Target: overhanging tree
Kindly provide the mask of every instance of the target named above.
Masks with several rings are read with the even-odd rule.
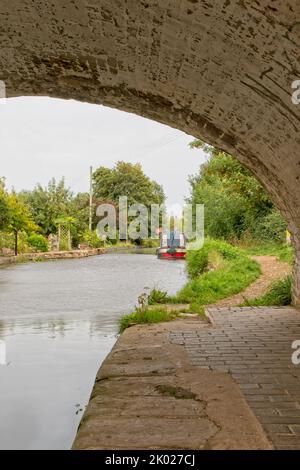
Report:
[[[234,157],[224,152],[204,143],[200,140],[194,140],[189,147],[202,149],[208,155],[208,160],[201,165],[198,173],[190,177],[191,191],[189,202],[193,204],[205,204],[205,229],[207,234],[213,237],[232,240],[247,237],[268,241],[284,241],[286,224],[265,190],[253,174]]]
[[[14,234],[14,251],[16,256],[18,253],[18,235],[20,231],[31,232],[38,230],[37,226],[34,222],[28,206],[14,193],[8,195],[9,218],[8,229],[10,231]]]

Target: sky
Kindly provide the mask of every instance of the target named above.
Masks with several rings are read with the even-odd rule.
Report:
[[[201,163],[207,159],[201,150],[191,150],[188,146],[193,137],[174,129],[156,122],[128,113],[98,105],[77,102],[72,100],[63,100],[44,97],[9,98],[0,105],[0,175],[6,177],[6,185],[8,189],[14,188],[18,191],[22,189],[32,189],[38,182],[45,186],[52,176],[58,179],[65,177],[66,183],[75,193],[89,191],[89,167],[97,168],[101,166],[112,167],[119,160],[133,163],[140,162],[145,173],[164,187],[168,205],[183,204],[185,196],[189,195],[188,176],[197,172]]]

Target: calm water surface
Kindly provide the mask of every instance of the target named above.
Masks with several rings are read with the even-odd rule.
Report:
[[[115,342],[118,328],[118,320],[122,314],[130,312],[136,303],[138,295],[147,287],[158,287],[172,294],[182,287],[186,279],[184,261],[171,261],[157,260],[154,255],[120,254],[110,254],[79,260],[68,260],[26,264],[0,269],[0,340],[5,341],[7,365],[0,365],[0,449],[67,449],[71,447],[84,407],[88,402],[96,373],[101,363]]]

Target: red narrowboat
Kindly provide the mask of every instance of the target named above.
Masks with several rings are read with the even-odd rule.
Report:
[[[157,257],[160,259],[184,259],[186,255],[186,242],[184,234],[176,231],[172,231],[168,233],[161,233],[160,238],[160,246],[157,251]]]

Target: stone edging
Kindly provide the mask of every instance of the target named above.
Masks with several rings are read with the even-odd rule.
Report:
[[[21,254],[16,256],[6,257],[0,257],[0,266],[4,266],[14,264],[21,262],[32,261],[48,260],[63,259],[75,259],[104,254],[106,253],[106,248],[95,248],[97,249],[83,250],[79,250],[63,251],[55,252],[35,253],[31,253]]]

